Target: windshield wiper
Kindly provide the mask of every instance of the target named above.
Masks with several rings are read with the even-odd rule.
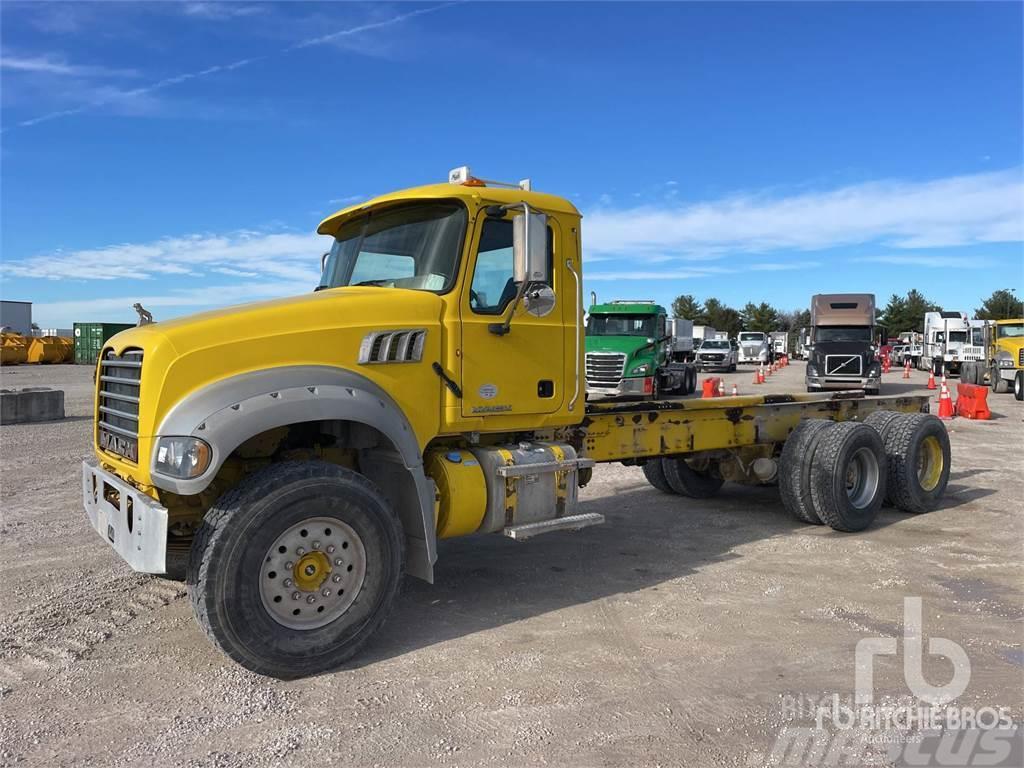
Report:
[[[385,283],[393,282],[393,279],[376,279],[374,280],[370,280],[362,281],[352,285],[355,287],[367,286],[380,287],[384,287]]]

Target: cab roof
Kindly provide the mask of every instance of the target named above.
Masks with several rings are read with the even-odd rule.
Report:
[[[612,303],[596,304],[591,306],[588,311],[591,314],[626,314],[649,315],[658,315],[667,314],[666,310],[663,306],[648,302],[624,302],[618,303],[614,302]]]
[[[561,213],[579,216],[579,212],[572,203],[561,197],[545,193],[509,188],[442,183],[410,188],[388,193],[342,209],[324,219],[316,229],[319,234],[334,235],[346,220],[375,206],[418,200],[458,199],[471,208],[483,205],[515,203],[525,201],[531,206],[548,213]]]

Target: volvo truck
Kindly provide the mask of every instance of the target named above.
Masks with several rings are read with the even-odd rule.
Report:
[[[807,391],[859,389],[870,395],[878,395],[881,383],[881,365],[874,342],[876,330],[875,323],[875,300],[873,294],[821,294],[812,296],[810,340],[805,376]]]
[[[341,666],[370,641],[391,610],[404,574],[427,581],[451,577],[438,541],[488,532],[522,542],[557,531],[582,530],[606,521],[578,492],[604,462],[635,466],[655,491],[679,500],[713,497],[727,482],[778,487],[783,506],[801,521],[851,532],[869,527],[885,500],[907,512],[925,512],[939,504],[949,477],[949,440],[942,422],[928,414],[928,398],[781,394],[640,402],[586,402],[582,216],[568,199],[520,185],[483,181],[460,167],[447,180],[362,201],[326,216],[317,229],[329,244],[319,283],[301,295],[231,307],[125,330],[104,343],[96,368],[92,454],[80,467],[84,510],[99,538],[136,571],[184,578],[198,627],[227,657],[260,674],[289,679],[313,675]],[[611,304],[604,315],[644,316],[654,323],[633,341],[659,343],[657,310],[621,312]],[[642,503],[620,513],[643,514]]]

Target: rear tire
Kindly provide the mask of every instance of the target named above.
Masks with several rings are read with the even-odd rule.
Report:
[[[706,469],[697,470],[690,466],[684,458],[663,458],[663,470],[666,480],[672,491],[678,494],[698,499],[709,498],[717,494],[724,481],[716,472],[710,460]]]
[[[904,512],[921,513],[935,509],[941,500],[948,482],[950,467],[950,444],[946,428],[936,416],[929,414],[901,414],[899,418],[890,422],[882,436],[888,463],[888,497],[893,505]]]
[[[808,524],[821,525],[823,521],[814,509],[809,488],[809,478],[811,465],[817,442],[823,430],[829,427],[833,422],[823,419],[807,419],[801,421],[789,436],[784,444],[779,465],[779,489],[783,506],[800,521]]]
[[[1013,390],[1014,396],[1017,401],[1021,401],[1024,400],[1024,370],[1018,370],[1014,377]]]
[[[401,524],[380,490],[368,479],[348,469],[320,462],[276,463],[248,477],[220,498],[208,511],[192,545],[188,577],[190,597],[197,620],[211,641],[226,655],[255,673],[286,679],[302,677],[334,669],[354,655],[383,623],[397,595],[404,564],[404,537]],[[307,533],[306,546],[301,551],[289,538]]]
[[[666,478],[662,464],[663,460],[660,458],[651,458],[642,467],[643,474],[651,486],[664,493],[671,494],[675,493]]]
[[[881,438],[873,428],[858,422],[842,422],[830,425],[820,436],[812,461],[810,476],[810,489],[815,511],[823,521],[837,531],[853,532],[865,529],[873,522],[885,498],[887,465],[885,451]]]

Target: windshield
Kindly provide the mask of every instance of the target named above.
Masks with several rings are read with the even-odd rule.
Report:
[[[591,314],[588,320],[586,334],[593,336],[633,336],[654,338],[655,333],[655,316],[651,315],[617,314]]]
[[[747,332],[739,334],[739,342],[749,341],[753,341],[760,342],[764,340],[764,334],[757,332]]]
[[[997,338],[1019,338],[1024,337],[1024,324],[1015,324],[1011,325],[997,325]]]
[[[968,335],[966,331],[950,331],[949,338],[951,343],[966,343],[967,341]]]
[[[834,326],[830,327],[817,327],[814,332],[815,340],[816,343],[842,342],[859,342],[870,343],[872,340],[872,335],[871,328],[866,326]]]
[[[710,349],[726,349],[730,348],[730,342],[725,340],[705,340],[700,347],[701,350]]]
[[[433,203],[408,205],[375,212],[346,223],[337,234],[321,278],[320,288],[363,285],[403,288],[441,293],[447,291],[454,281],[466,223],[465,208],[457,203]]]

